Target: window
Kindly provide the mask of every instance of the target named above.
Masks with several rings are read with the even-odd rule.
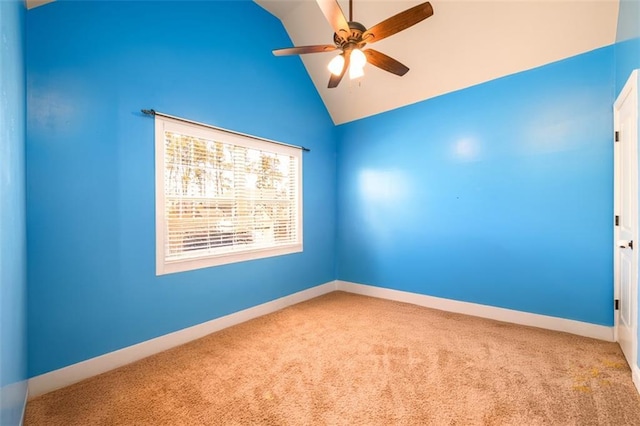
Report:
[[[155,121],[156,165],[156,225],[157,275],[285,254],[302,251],[302,162],[301,149],[227,131],[156,115]]]

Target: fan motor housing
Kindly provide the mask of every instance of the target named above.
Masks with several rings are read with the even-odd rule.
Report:
[[[352,21],[348,21],[350,32],[346,38],[341,37],[336,33],[334,33],[334,42],[338,48],[343,48],[349,44],[354,44],[359,48],[362,43],[362,34],[367,30],[365,26],[358,22]]]

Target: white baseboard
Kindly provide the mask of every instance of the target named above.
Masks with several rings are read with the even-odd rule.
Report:
[[[250,308],[149,340],[56,370],[28,379],[28,396],[32,398],[122,366],[191,341],[231,326],[280,310],[284,308],[322,295],[336,290],[336,282],[333,281],[305,290]]]
[[[338,291],[339,290],[379,298],[388,299],[440,310],[491,319],[506,322],[558,331],[584,336],[614,342],[614,328],[610,327],[543,315],[484,305],[424,295],[391,289],[342,281],[336,281]]]
[[[565,332],[608,341],[614,341],[613,327],[609,327],[554,317],[424,295],[379,287],[340,281],[333,281],[213,320],[174,332],[50,372],[28,379],[28,399],[72,384],[210,334],[228,327],[259,317],[336,290],[402,302],[447,311],[512,323]],[[636,365],[633,371],[633,380],[640,393],[640,370]]]
[[[638,391],[639,394],[640,392],[640,368],[636,363],[632,368],[632,379],[635,386]]]

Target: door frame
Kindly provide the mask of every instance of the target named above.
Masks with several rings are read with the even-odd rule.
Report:
[[[635,233],[633,237],[634,243],[638,244],[638,197],[638,168],[639,164],[638,149],[640,130],[638,126],[638,70],[636,69],[631,74],[616,100],[613,107],[614,125],[614,132],[619,131],[619,111],[623,102],[628,96],[632,96],[632,104],[635,109],[636,136],[635,141],[631,148],[632,156],[636,161],[632,161],[631,182],[631,193],[635,195],[635,200],[632,204],[632,213],[635,224]],[[632,361],[635,361],[630,365],[635,383],[638,370],[638,314],[639,310],[638,303],[638,250],[634,249],[632,260],[636,279],[635,292],[632,297],[636,305],[635,315],[632,319]],[[618,243],[618,230],[614,222],[613,226],[614,248],[614,299],[620,299],[620,287],[618,277]],[[617,182],[617,172],[619,165],[620,147],[614,142],[614,216],[619,214],[619,192]],[[620,318],[620,311],[614,311],[614,340],[618,342],[618,329]],[[640,392],[640,383],[636,384]]]

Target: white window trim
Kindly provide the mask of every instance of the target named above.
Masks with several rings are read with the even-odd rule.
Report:
[[[210,267],[289,254],[303,252],[303,214],[302,149],[247,136],[222,129],[193,124],[170,118],[155,115],[155,168],[156,222],[156,275],[161,275]],[[255,149],[264,149],[266,144],[272,145],[270,151],[298,157],[299,162],[297,208],[297,241],[292,244],[266,248],[254,248],[238,252],[221,254],[170,261],[165,260],[166,225],[165,218],[165,189],[164,185],[165,165],[165,144],[164,137],[165,131],[172,131],[205,139],[214,139]]]

